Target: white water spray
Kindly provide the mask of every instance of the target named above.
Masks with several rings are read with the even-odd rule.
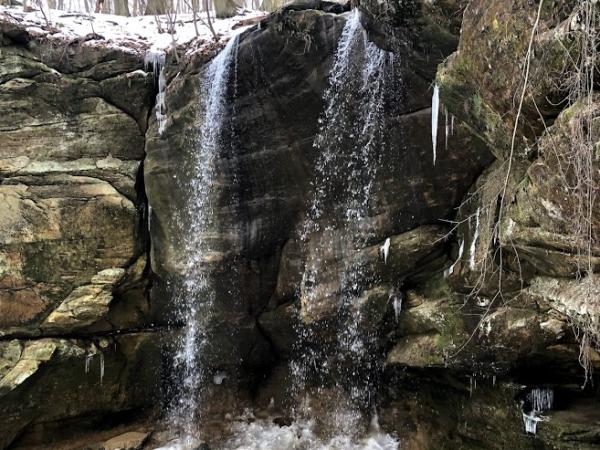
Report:
[[[386,100],[394,88],[390,83],[400,82],[394,71],[396,55],[380,49],[369,41],[361,25],[358,11],[354,11],[348,20],[342,33],[329,79],[330,86],[325,95],[326,107],[314,145],[318,152],[313,197],[302,233],[303,240],[315,239],[318,244],[306,263],[302,286],[302,309],[308,312],[316,301],[324,301],[316,288],[326,272],[326,260],[333,255],[342,263],[338,271],[340,290],[337,301],[339,323],[334,331],[337,339],[334,350],[324,354],[311,349],[292,365],[295,372],[295,383],[302,383],[306,373],[315,370],[326,379],[336,379],[336,405],[328,419],[338,440],[346,442],[340,447],[331,442],[322,448],[370,448],[356,445],[356,435],[362,415],[355,405],[368,403],[372,387],[369,374],[359,374],[361,367],[371,366],[371,337],[362,327],[363,318],[360,308],[354,305],[361,295],[360,288],[364,270],[360,263],[344,257],[367,245],[370,239],[375,239],[369,224],[372,196],[384,152],[385,110]],[[379,249],[383,260],[387,263],[391,243],[389,237]],[[381,448],[396,449],[399,443],[390,437],[391,446]],[[401,305],[397,298],[395,305],[398,312]],[[340,179],[344,184],[344,190],[339,190]]]

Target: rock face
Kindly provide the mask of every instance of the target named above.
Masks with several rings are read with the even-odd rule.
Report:
[[[335,265],[353,261],[365,267],[362,290],[379,293],[379,309],[386,309],[389,289],[408,278],[441,270],[444,263],[443,226],[428,225],[448,217],[477,175],[492,158],[483,144],[458,127],[435,165],[431,162],[430,95],[426,88],[433,78],[436,65],[453,47],[432,42],[441,58],[427,61],[421,49],[404,50],[396,69],[403,89],[395,94],[400,100],[383,118],[387,131],[380,170],[373,187],[374,196],[368,220],[374,233],[369,243],[352,254],[331,254],[316,301],[307,303],[299,296],[304,266],[324,236],[312,236],[309,242],[301,242],[300,234],[312,196],[318,156],[313,146],[324,104],[323,99],[338,40],[347,16],[320,11],[289,8],[274,14],[240,36],[230,80],[224,129],[231,130],[230,142],[217,157],[218,187],[215,203],[216,224],[210,231],[210,260],[206,267],[215,283],[215,324],[227,323],[230,327],[215,327],[211,352],[217,348],[217,367],[247,376],[249,367],[264,367],[289,352],[294,336],[295,311],[300,311],[306,322],[331,320],[335,315],[335,296],[341,291]],[[179,171],[197,150],[190,143],[190,133],[197,133],[199,122],[204,121],[199,80],[205,58],[200,56],[187,60],[183,70],[172,68],[166,93],[168,120],[166,130],[160,137],[152,120],[146,146],[145,179],[151,211],[152,266],[159,279],[153,287],[154,305],[164,301],[165,315],[173,305],[167,285],[180,275],[183,267],[177,248],[185,238],[185,230],[178,229],[178,214],[187,196],[176,180],[189,174]],[[379,248],[389,236],[391,242],[387,264],[380,257]],[[333,230],[333,240],[343,241],[345,230]],[[333,179],[337,190],[344,189],[346,178]],[[444,136],[443,123],[439,133]]]
[[[208,249],[199,265],[215,297],[205,330],[209,343],[199,357],[209,383],[203,401],[207,432],[224,432],[230,416],[246,407],[285,409],[290,401],[290,363],[304,347],[335,349],[343,321],[338,300],[350,292],[354,300],[345,313],[355,316],[377,362],[375,400],[382,428],[401,437],[402,448],[597,448],[597,393],[591,388],[581,391],[583,359],[588,369],[600,366],[600,333],[597,278],[581,268],[598,268],[598,201],[588,210],[589,242],[575,234],[577,169],[572,162],[573,136],[583,122],[592,142],[598,142],[598,100],[592,97],[566,108],[563,84],[567,57],[578,58],[577,2],[547,2],[537,22],[538,3],[522,0],[355,1],[369,40],[394,54],[393,83],[380,105],[383,136],[370,189],[364,220],[367,238],[357,240],[344,226],[345,196],[353,185],[347,158],[354,139],[352,124],[340,134],[332,172],[322,173],[315,138],[323,129],[326,92],[339,38],[349,16],[346,7],[319,2],[296,3],[274,13],[239,35],[225,95],[224,142],[215,156],[215,179],[211,191],[214,221],[204,231]],[[205,118],[200,78],[221,45],[186,52],[179,62],[167,61],[166,126],[161,134],[152,111],[155,79],[144,71],[140,51],[109,47],[97,41],[65,42],[34,34],[5,19],[0,22],[0,205],[0,447],[34,445],[69,435],[58,431],[68,423],[84,428],[102,427],[107,417],[159,407],[158,378],[178,378],[169,372],[173,335],[160,325],[180,326],[175,289],[186,274],[185,245],[191,229],[182,214],[189,196],[185,189]],[[535,387],[554,388],[557,408],[539,427],[536,441],[521,432],[529,393]],[[314,411],[318,422],[330,416],[336,372],[318,390]],[[441,93],[436,164],[432,158],[431,97],[434,82]],[[104,448],[139,447],[149,438],[146,433],[128,433],[102,443]],[[333,194],[324,200],[320,222],[309,215],[321,181]],[[513,104],[523,88],[523,67],[531,68],[520,115]],[[349,284],[343,280],[347,268],[359,268]],[[597,191],[597,172],[593,172],[588,184]],[[355,97],[347,101],[353,111],[361,111]],[[318,226],[305,233],[310,219]]]
[[[146,271],[146,231],[144,227],[144,188],[138,181],[144,156],[144,134],[154,87],[144,72],[140,52],[116,50],[98,41],[67,42],[31,32],[3,17],[0,23],[0,106],[3,112],[0,119],[0,371],[1,449],[16,439],[32,443],[58,437],[61,422],[85,415],[96,421],[107,415],[148,406],[156,384],[160,353],[155,333],[129,333],[130,328],[141,330],[150,324]],[[124,333],[118,337],[110,337],[115,332]]]

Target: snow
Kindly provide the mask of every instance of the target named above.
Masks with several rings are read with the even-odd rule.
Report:
[[[177,14],[174,36],[166,32],[159,32],[158,19],[161,30],[167,30],[167,16],[145,16],[127,17],[119,15],[71,12],[53,9],[47,11],[51,26],[48,26],[41,11],[24,12],[21,7],[12,7],[0,6],[0,22],[11,22],[25,29],[34,36],[46,36],[55,40],[70,41],[79,39],[94,33],[103,38],[85,41],[85,45],[101,45],[143,55],[155,55],[164,53],[174,45],[184,45],[196,40],[205,43],[214,42],[213,37],[208,27],[199,20],[197,24],[199,34],[197,38],[191,14]],[[227,19],[213,19],[213,26],[221,41],[227,40],[234,35],[243,31],[252,25],[239,26],[239,21],[266,16],[262,11],[244,11],[244,13]],[[201,14],[201,19],[206,17]]]
[[[439,98],[439,87],[435,84],[432,99],[432,116],[431,121],[432,125],[431,132],[432,136],[433,154],[433,164],[435,165],[436,161],[437,139],[438,126],[439,106],[440,101]]]

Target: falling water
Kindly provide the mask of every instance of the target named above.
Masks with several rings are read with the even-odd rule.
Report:
[[[364,275],[361,265],[344,257],[367,245],[368,240],[374,238],[369,221],[372,196],[383,155],[384,111],[386,97],[393,88],[390,83],[397,82],[394,70],[394,54],[380,49],[368,40],[359,20],[359,14],[356,10],[348,20],[340,38],[325,97],[326,107],[314,145],[318,152],[313,198],[302,233],[304,242],[317,242],[316,249],[306,263],[302,284],[302,310],[310,312],[319,296],[316,287],[323,276],[326,258],[332,254],[345,261],[339,271],[341,289],[336,307],[340,324],[335,332],[336,340],[333,350],[307,350],[292,363],[296,384],[302,384],[309,371],[317,371],[322,376],[335,379],[336,389],[349,395],[350,400],[338,398],[331,414],[334,428],[338,435],[351,439],[356,432],[361,415],[355,405],[363,409],[371,407],[372,371],[371,336],[362,329],[360,312],[354,304],[360,295],[361,279]],[[310,340],[312,331],[309,325],[303,332],[302,340]],[[382,247],[383,257],[387,260],[389,245],[386,240]],[[397,448],[396,440],[389,438],[386,449]],[[343,190],[336,184],[343,180]],[[302,393],[302,387],[297,387],[296,392]]]
[[[207,343],[207,327],[214,299],[214,291],[207,275],[207,259],[210,255],[211,248],[207,237],[214,226],[215,216],[213,201],[215,194],[214,187],[217,174],[215,165],[224,144],[223,135],[227,128],[224,124],[227,115],[228,89],[231,68],[237,51],[238,37],[230,40],[226,47],[215,57],[205,70],[201,80],[202,108],[204,112],[200,129],[196,139],[196,150],[188,167],[183,187],[187,199],[182,221],[186,226],[184,247],[185,263],[185,273],[181,284],[176,291],[177,318],[185,327],[177,345],[173,370],[179,381],[174,399],[170,407],[170,423],[183,435],[177,448],[194,448],[201,411],[199,392],[205,374],[201,362],[201,355]]]

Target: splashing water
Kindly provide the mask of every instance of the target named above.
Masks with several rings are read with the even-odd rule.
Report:
[[[437,143],[438,125],[438,121],[440,101],[439,96],[439,88],[436,84],[434,87],[432,99],[432,105],[431,130],[433,150],[433,163],[435,166],[436,160]]]
[[[250,423],[241,423],[234,426],[233,435],[221,448],[228,450],[345,450],[398,450],[398,442],[390,436],[381,433],[377,427],[372,427],[367,436],[360,439],[354,439],[349,436],[340,435],[329,438],[320,438],[315,431],[315,422],[309,421],[299,421],[289,426],[279,426],[267,421],[258,421]]]
[[[182,280],[175,291],[175,302],[177,306],[177,320],[185,324],[183,334],[178,341],[173,363],[173,372],[178,379],[177,391],[169,408],[169,422],[182,436],[176,448],[194,448],[201,415],[200,390],[205,374],[200,360],[203,350],[208,342],[207,327],[210,320],[214,296],[214,289],[209,282],[207,263],[211,250],[207,236],[214,225],[215,217],[213,201],[215,194],[216,164],[223,146],[223,134],[226,129],[224,125],[227,113],[228,95],[228,85],[232,63],[237,52],[238,36],[230,40],[224,49],[215,57],[204,71],[201,81],[201,92],[204,112],[202,125],[196,138],[196,149],[186,168],[186,175],[183,187],[187,197],[186,207],[181,222],[186,239],[184,244],[185,270]]]

